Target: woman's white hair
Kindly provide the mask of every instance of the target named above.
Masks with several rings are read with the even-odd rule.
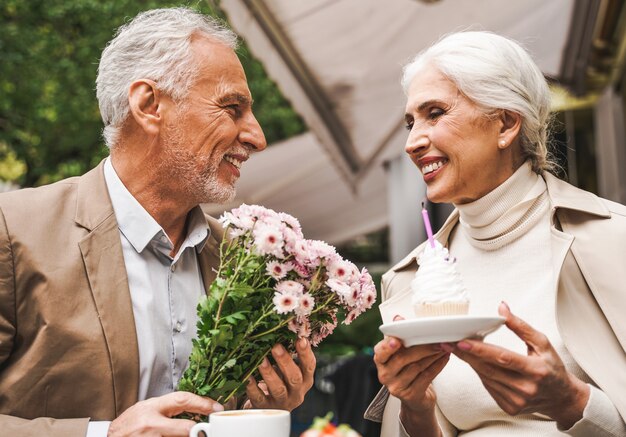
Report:
[[[505,37],[486,31],[465,31],[447,35],[430,47],[417,54],[415,58],[404,67],[401,82],[406,94],[412,81],[422,68],[432,65],[456,85],[459,91],[481,108],[485,113],[490,114],[498,110],[508,110],[522,116],[520,139],[523,157],[531,161],[533,170],[538,173],[553,170],[555,166],[548,154],[548,129],[550,122],[550,92],[547,82],[540,70],[526,50],[517,43]]]
[[[101,56],[96,83],[96,92],[102,119],[104,123],[103,135],[106,145],[110,148],[116,144],[119,131],[129,114],[128,91],[131,83],[139,79],[149,79],[155,81],[162,92],[179,101],[185,97],[197,74],[198,65],[193,62],[190,45],[193,34],[203,34],[234,49],[237,47],[237,36],[229,29],[215,19],[188,8],[179,7],[153,10],[140,13],[132,20],[118,29],[113,39],[108,43]]]

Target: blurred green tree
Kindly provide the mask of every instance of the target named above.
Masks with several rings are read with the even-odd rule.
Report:
[[[40,185],[83,173],[93,167],[108,153],[101,138],[102,125],[95,95],[95,80],[100,53],[119,26],[141,11],[159,7],[187,5],[206,13],[215,14],[212,6],[202,0],[195,3],[157,0],[3,0],[0,4],[0,179],[13,181],[23,186]],[[270,144],[305,131],[303,122],[280,93],[274,82],[267,77],[261,64],[253,58],[243,43],[240,54],[255,102],[255,112]]]

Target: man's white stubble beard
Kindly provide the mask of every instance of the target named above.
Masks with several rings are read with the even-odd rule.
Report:
[[[193,155],[183,146],[185,138],[177,127],[172,129],[167,136],[165,150],[166,156],[162,163],[168,167],[163,169],[168,176],[180,182],[181,187],[188,197],[195,200],[199,203],[227,203],[234,199],[237,191],[233,183],[219,181],[219,168],[224,158],[220,155],[218,162],[213,162],[212,157],[204,158]],[[205,161],[199,170],[198,161]]]

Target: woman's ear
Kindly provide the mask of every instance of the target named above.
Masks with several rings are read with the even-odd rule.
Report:
[[[160,103],[161,95],[154,81],[146,79],[141,79],[131,83],[128,93],[130,112],[136,124],[147,134],[151,136],[156,136],[159,132],[161,124],[161,118]]]
[[[518,136],[521,130],[522,118],[520,114],[507,110],[501,110],[499,117],[501,122],[501,126],[498,138],[498,148],[503,149],[508,148]]]

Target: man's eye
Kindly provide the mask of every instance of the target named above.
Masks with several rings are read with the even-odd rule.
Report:
[[[239,105],[235,104],[231,104],[233,105],[228,105],[227,104],[226,109],[232,112],[237,115],[240,113],[240,109]]]
[[[406,130],[411,131],[413,127],[414,122],[412,121],[407,121],[405,125]]]

